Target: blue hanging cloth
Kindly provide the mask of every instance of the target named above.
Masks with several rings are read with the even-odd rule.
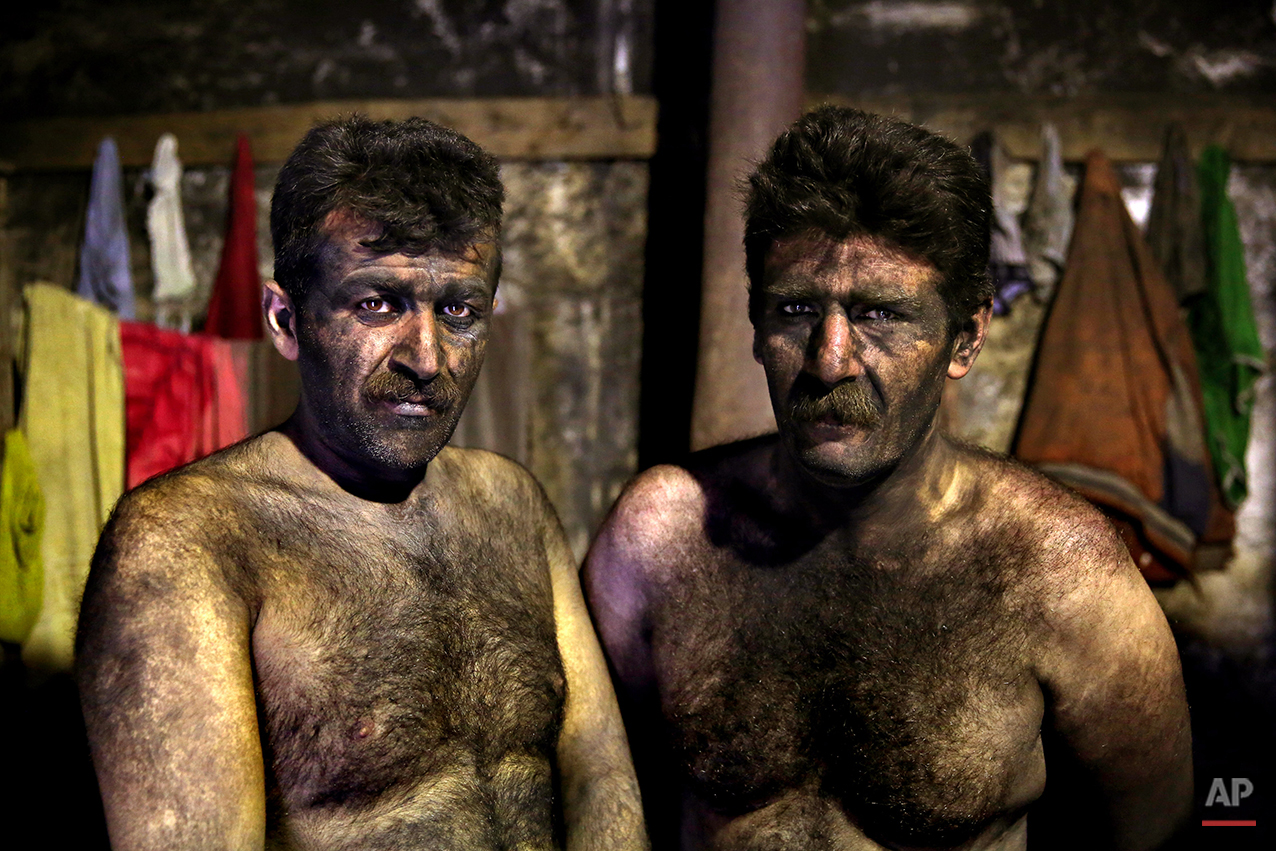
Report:
[[[125,320],[134,318],[134,304],[128,235],[125,222],[122,173],[118,151],[113,139],[107,136],[100,143],[92,174],[84,242],[81,249],[77,291],[80,296],[106,307]]]

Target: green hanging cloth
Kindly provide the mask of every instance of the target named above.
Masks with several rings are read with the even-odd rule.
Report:
[[[1226,192],[1231,160],[1223,148],[1214,144],[1203,152],[1198,168],[1207,269],[1207,291],[1186,301],[1188,321],[1198,356],[1207,429],[1213,463],[1223,494],[1234,509],[1247,495],[1245,460],[1256,381],[1265,368],[1265,355],[1257,331],[1247,280],[1244,253],[1235,209]]]
[[[15,429],[5,434],[3,469],[0,473],[0,639],[17,644],[25,642],[41,609],[44,581],[41,548],[45,516],[45,503],[37,478],[35,467],[22,432]]]

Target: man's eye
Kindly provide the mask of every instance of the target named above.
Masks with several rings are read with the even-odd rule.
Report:
[[[896,319],[898,316],[894,311],[884,308],[873,308],[864,311],[861,315],[867,319],[880,321]]]
[[[442,312],[446,315],[453,318],[469,318],[473,313],[472,308],[466,304],[458,303],[443,305]]]
[[[798,302],[787,302],[780,304],[778,309],[782,314],[790,316],[805,315],[813,313],[814,309],[810,304]]]
[[[391,305],[384,299],[375,297],[365,299],[359,303],[360,310],[370,313],[381,314],[386,314],[392,311]]]

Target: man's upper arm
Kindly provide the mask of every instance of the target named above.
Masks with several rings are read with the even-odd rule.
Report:
[[[618,680],[618,687],[631,697],[652,687],[654,679],[647,622],[648,577],[654,566],[651,539],[664,537],[659,532],[649,536],[648,530],[660,522],[654,504],[660,501],[658,470],[640,476],[622,495],[595,537],[583,567],[583,582],[598,633]]]
[[[1106,528],[1093,536],[1093,548],[1074,550],[1072,566],[1065,573],[1070,584],[1048,601],[1044,618],[1053,632],[1041,674],[1049,699],[1047,723],[1050,732],[1070,751],[1082,779],[1092,784],[1106,810],[1115,848],[1153,848],[1165,840],[1183,821],[1192,804],[1191,733],[1180,665],[1172,634],[1156,600],[1115,534]]]
[[[641,803],[626,737],[609,674],[584,601],[574,559],[553,509],[536,485],[536,503],[551,576],[557,637],[567,682],[567,694],[564,719],[557,750],[569,851],[584,849],[639,849],[647,847]]]
[[[126,498],[100,542],[82,604],[77,641],[77,675],[92,754],[105,808],[112,846],[116,849],[261,848],[264,842],[264,774],[256,716],[250,649],[250,618],[244,599],[233,590],[192,528],[199,525],[156,508],[153,498]]]
[[[688,549],[702,528],[703,504],[700,487],[685,469],[665,465],[646,471],[630,484],[603,525],[592,546],[584,568],[584,586],[599,634],[611,665],[643,795],[649,835],[655,848],[675,848],[681,843],[682,815],[682,769],[668,745],[653,655],[652,617],[657,615],[664,595],[682,572],[695,569],[696,561]]]

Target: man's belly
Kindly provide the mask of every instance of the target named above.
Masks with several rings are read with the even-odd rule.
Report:
[[[1033,670],[1030,642],[999,570],[951,572],[865,564],[814,551],[812,557],[782,568],[727,562],[688,576],[653,619],[652,649],[663,718],[699,823],[717,838],[703,848],[981,847],[1008,833],[1045,788],[1045,764],[1040,735],[1046,704]]]
[[[275,596],[258,617],[253,636],[260,728],[268,788],[267,825],[276,846],[312,849],[377,848],[485,849],[553,846],[553,763],[565,700],[565,682],[548,598],[524,593],[524,610],[495,594],[434,594],[393,587],[378,600],[359,599],[352,590],[326,601],[309,588]]]
[[[871,838],[852,819],[837,801],[822,796],[816,789],[801,788],[787,791],[776,799],[753,811],[733,817],[723,816],[691,798],[685,804],[683,829],[684,847],[720,851],[789,851],[793,849],[840,851],[876,851],[882,849],[932,848],[937,846],[912,846],[891,841],[888,837]],[[973,835],[950,847],[970,851],[1020,851],[1026,847],[1027,816],[1021,812],[995,818],[987,822]]]
[[[375,851],[410,848],[449,849],[549,849],[557,846],[554,834],[552,769],[547,759],[522,756],[502,759],[493,771],[477,771],[472,760],[423,779],[411,787],[384,795],[369,805],[356,809],[329,806],[277,812],[269,827],[267,849],[307,849]]]
[[[914,694],[909,701],[898,693],[863,702],[864,695],[837,694],[831,688],[766,705],[760,694],[720,702],[710,699],[693,712],[673,710],[691,805],[685,812],[708,841],[693,848],[960,848],[1013,847],[1011,829],[1045,788],[1045,762],[1040,736],[1043,702],[1034,681],[1005,685],[1000,689],[970,689],[964,700],[952,694]]]

